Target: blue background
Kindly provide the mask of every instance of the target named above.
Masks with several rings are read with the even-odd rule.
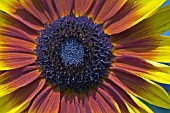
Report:
[[[170,110],[161,108],[151,105],[147,103],[146,103],[154,112],[155,113],[170,113]],[[170,85],[159,84],[162,86],[163,86],[163,87],[169,94],[170,96]],[[169,35],[170,37],[170,30],[166,32],[162,35]],[[169,4],[170,4],[170,0],[166,0],[168,1],[164,3],[163,6]],[[169,63],[169,65],[170,65],[170,64]]]

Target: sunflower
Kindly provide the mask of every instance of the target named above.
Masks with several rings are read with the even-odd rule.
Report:
[[[159,8],[166,0],[1,0],[0,9],[0,112],[3,113],[77,113],[152,113],[153,111],[143,103],[143,100],[149,103],[163,108],[170,109],[170,98],[166,91],[156,83],[170,84],[170,67],[164,64],[170,62],[170,37],[160,35],[170,29],[170,5]]]

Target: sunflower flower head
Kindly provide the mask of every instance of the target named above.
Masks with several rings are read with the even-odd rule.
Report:
[[[166,0],[1,0],[0,9],[0,109],[1,113],[92,113],[154,113],[151,109],[141,101],[141,99],[149,103],[163,108],[170,109],[170,97],[166,91],[156,83],[170,84],[170,67],[164,64],[170,62],[170,37],[161,35],[161,34],[170,29],[170,5],[159,8]]]

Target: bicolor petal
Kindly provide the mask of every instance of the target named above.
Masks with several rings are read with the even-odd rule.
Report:
[[[73,12],[75,15],[77,17],[85,15],[85,14],[88,10],[88,8],[89,10],[94,0],[74,0],[74,5]]]
[[[140,107],[146,111],[146,113],[153,113],[153,111],[141,101],[136,97],[131,94],[129,94],[135,103],[139,105]],[[132,109],[136,109],[134,106]],[[140,111],[138,112],[140,113]],[[135,111],[135,113],[136,113],[136,112]]]
[[[157,10],[157,8],[161,6],[166,0],[156,0],[158,1],[152,0],[147,0],[143,1],[139,0],[128,0],[118,13],[111,18],[113,19],[108,20],[105,24],[105,32],[110,35],[111,34],[116,34],[124,31],[139,23],[140,22],[145,19],[153,13],[153,12]]]
[[[121,40],[114,43],[115,50],[114,55],[117,56],[133,56],[158,62],[170,62],[169,56],[170,54],[170,37],[168,36],[145,36],[147,37],[135,38],[130,38],[130,40],[127,38]]]
[[[94,21],[99,24],[103,23],[108,20],[116,14],[123,6],[127,1],[128,0],[105,0],[104,4],[102,4],[102,7],[95,20]],[[95,10],[96,12],[99,10]]]
[[[54,3],[55,1],[55,5],[58,13],[60,17],[68,16],[71,12],[73,7],[74,1],[72,0],[55,0]]]
[[[129,39],[128,41],[132,41],[134,39],[143,38],[141,37],[146,38],[152,36],[154,37],[155,35],[158,36],[170,29],[170,22],[169,18],[170,14],[170,5],[166,5],[168,6],[165,6],[161,8],[153,15],[139,23],[138,24],[123,32],[113,36],[112,38],[112,42],[114,43],[118,42],[118,44],[121,40],[123,41]],[[153,38],[152,40],[154,40]]]
[[[19,2],[16,0],[11,0],[5,1],[7,0],[2,0],[0,5],[1,9],[1,11],[3,11],[9,13],[13,11],[15,11],[13,10],[19,6]]]
[[[26,25],[22,23],[13,17],[9,15],[2,12],[0,12],[0,34],[2,38],[4,36],[9,37],[7,36],[11,37],[15,37],[15,38],[24,40],[34,43],[36,43],[35,39],[37,38],[38,34],[38,32],[36,30],[32,29]],[[1,40],[2,42],[2,39]]]
[[[8,94],[13,92],[18,89],[25,86],[35,80],[40,76],[40,74],[36,66],[29,66],[25,67],[9,71],[5,72],[0,75],[0,90],[1,94],[0,92],[0,97],[2,97]]]
[[[137,96],[152,104],[154,104],[154,105],[169,109],[170,107],[170,98],[166,91],[160,86],[153,82],[142,78],[137,76],[136,75],[121,69],[115,68],[114,67],[112,75],[116,77],[126,86],[133,92],[135,93],[135,96]]]
[[[24,87],[19,89],[14,92],[0,98],[0,111],[3,113],[16,113],[20,111],[21,111],[21,109],[28,107],[28,106],[31,101],[35,96],[41,89],[43,86],[45,82],[44,80],[37,80],[28,85]],[[24,92],[28,90],[29,88],[29,92]]]
[[[28,112],[29,113],[39,112],[40,113],[44,112],[44,111],[48,113],[55,113],[59,111],[60,99],[60,93],[58,92],[54,92],[51,88],[49,85],[48,87],[44,88],[42,92],[41,91],[37,98],[33,101],[33,103],[30,108]]]
[[[69,113],[70,111],[74,112],[79,111],[80,112],[81,111],[78,104],[79,103],[77,100],[77,104],[74,98],[76,98],[76,95],[74,95],[75,93],[70,91],[69,93],[69,91],[64,93],[63,92],[61,99],[61,103],[60,112],[62,113],[66,112]]]
[[[123,57],[119,57],[115,58],[115,63],[113,64],[113,68],[116,67],[121,69],[121,68],[129,72],[134,73],[138,76],[149,80],[153,80],[153,81],[162,83],[166,84],[170,84],[170,67],[166,65],[152,61],[148,60],[146,60],[134,57],[126,56],[121,56]]]
[[[57,15],[54,15],[53,11],[55,10],[53,9],[52,8],[54,7],[51,7],[51,11],[49,8],[49,4],[52,2],[45,0],[20,0],[20,2],[25,9],[27,11],[34,16],[34,18],[38,19],[39,20],[45,25],[46,25],[54,21],[54,17],[56,20],[57,18],[56,19]],[[53,13],[53,15],[50,14]]]
[[[40,30],[43,28],[43,25],[41,21],[40,21],[31,14],[25,9],[20,5],[22,4],[18,2],[20,1],[12,0],[8,1],[2,0],[4,1],[1,1],[3,5],[1,6],[0,7],[5,7],[1,9],[3,11],[7,13],[8,14],[9,14],[17,19],[21,22],[25,24],[33,29]],[[25,16],[22,16],[23,15]]]

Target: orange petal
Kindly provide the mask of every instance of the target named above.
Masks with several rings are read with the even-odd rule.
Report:
[[[19,28],[17,28],[13,26],[7,25],[5,26],[1,26],[0,31],[0,36],[3,38],[4,37],[6,37],[7,38],[6,41],[8,38],[7,37],[13,38],[11,37],[18,39],[24,40],[30,42],[34,44],[36,44],[36,38],[39,36],[34,32],[32,32],[28,29],[24,31],[25,30],[18,27]],[[0,39],[2,40],[4,39],[2,39]]]
[[[147,38],[149,36],[161,35],[162,34],[170,29],[170,22],[169,18],[170,14],[170,5],[166,5],[168,6],[165,6],[161,8],[154,14],[148,18],[144,20],[136,25],[119,34],[118,34],[111,38],[114,40],[112,41],[121,39],[125,40],[129,39],[129,41],[135,39],[139,38],[139,37],[143,38],[141,37]]]
[[[162,36],[146,36],[148,37],[135,38],[137,37],[133,38],[129,39],[130,38],[126,38],[116,42],[115,43],[114,45],[115,49],[114,55],[119,56],[133,56],[142,58],[155,61],[158,62],[170,62],[169,56],[170,54],[170,50],[169,52],[170,46],[170,37]]]
[[[68,92],[70,93],[65,93],[62,97],[61,102],[60,113],[70,113],[70,111],[74,113],[76,113],[76,112],[78,108],[78,104],[75,104],[74,97],[75,99],[74,93],[72,92]]]
[[[122,7],[126,2],[128,0],[106,0],[104,4],[102,4],[104,5],[100,7],[101,9],[97,16],[97,18],[95,20],[96,23],[100,24],[104,22],[115,15]]]
[[[23,108],[25,108],[29,106],[29,104],[32,100],[42,88],[44,86],[45,80],[42,79],[40,80],[41,79],[37,80],[19,89],[12,93],[0,98],[0,111],[3,113],[15,113],[22,112]]]
[[[0,54],[4,52],[9,53],[8,51],[12,52],[13,51],[13,53],[21,53],[23,52],[24,54],[24,52],[30,54],[35,54],[34,52],[36,45],[36,44],[23,39],[17,38],[19,37],[4,36],[0,35],[1,39],[0,37]],[[17,51],[19,50],[17,49],[22,50],[24,51],[21,52]],[[10,51],[11,49],[12,51]]]
[[[170,109],[170,98],[164,89],[155,83],[151,81],[147,80],[137,76],[134,74],[130,72],[128,72],[126,71],[115,67],[115,68],[112,69],[113,73],[112,75],[117,77],[120,81],[132,91],[136,94],[134,95],[137,96],[143,99],[148,102],[157,106],[165,108]],[[128,93],[128,90],[127,91]]]
[[[29,107],[29,112],[27,113],[34,113],[38,111],[41,106],[45,106],[49,99],[51,95],[52,91],[50,86],[43,89],[43,90],[36,98],[33,102],[30,108]]]
[[[64,96],[61,98],[61,108],[60,106],[61,110],[60,108],[60,113],[62,113],[66,112],[67,113],[68,109],[67,111],[67,103],[72,103],[66,98],[68,97]]]
[[[163,4],[166,0],[147,0],[143,1],[139,0],[128,0],[125,4],[116,15],[113,16],[112,19],[108,20],[105,24],[104,26],[105,28],[105,32],[110,35],[112,34],[116,34],[126,30],[126,29],[130,28],[140,22],[145,19],[152,14],[153,14],[153,12]]]
[[[48,113],[53,113],[49,111],[51,111],[51,107],[52,105],[49,106],[47,105],[50,101],[50,97],[51,99],[52,93],[54,91],[51,90],[50,92],[46,92],[46,97],[44,98],[45,97],[41,97],[41,101],[37,102],[39,106],[37,111],[35,112],[39,113],[43,113],[44,111]],[[33,111],[35,110],[34,108]],[[55,103],[54,102],[54,104],[55,104]]]
[[[40,21],[26,10],[23,6],[20,5],[22,4],[15,0],[10,0],[6,2],[7,1],[3,0],[1,2],[5,8],[0,9],[2,10],[8,14],[9,14],[17,19],[21,22],[25,24],[33,29],[37,30],[41,30],[43,28],[43,24],[40,22],[42,21]]]
[[[78,94],[73,96],[75,96],[74,100],[75,98],[75,103],[77,107],[76,106],[77,111],[79,111],[79,113],[86,113],[86,111],[89,111],[89,108],[86,108],[85,105],[85,100],[88,98],[82,93]],[[78,105],[79,106],[77,106],[77,105]]]
[[[128,95],[128,93],[112,81],[112,79],[110,79],[110,76],[108,80],[106,80],[106,82],[104,84],[107,89],[108,87],[108,91],[107,91],[111,96],[112,94],[113,98],[116,98],[116,94],[118,98],[119,99],[115,99],[119,106],[121,106],[120,102],[122,103],[123,101],[125,105],[124,108],[119,107],[121,108],[119,109],[123,112],[128,112],[125,110],[127,110],[125,106],[128,104],[129,104],[136,108],[136,110],[141,111],[139,112],[145,113],[146,111],[135,103],[132,98]],[[111,91],[112,90],[114,91]]]
[[[129,72],[134,73],[138,76],[147,79],[166,84],[170,84],[170,76],[169,78],[170,72],[170,67],[166,65],[158,63],[151,61],[153,62],[146,60],[135,57],[125,56],[121,56],[123,57],[119,57],[115,58],[115,61],[113,65],[113,69],[115,67],[121,68]]]
[[[128,93],[127,90],[129,91],[129,89],[119,81],[119,83],[117,79],[117,78],[111,75],[108,77],[108,81],[106,81],[110,84],[111,84],[112,87],[117,91],[118,91],[118,92],[124,100],[126,104],[131,105],[129,107],[133,108],[132,109],[132,111],[139,111],[143,113],[147,113],[148,110],[144,108],[143,108],[136,103],[131,97]],[[122,86],[124,87],[123,88],[125,89],[122,89]],[[131,89],[130,92],[132,92]]]
[[[37,97],[33,102],[30,108],[29,107],[29,112],[27,113],[35,113],[33,112],[43,113],[44,111],[48,113],[55,113],[59,111],[60,99],[60,92],[56,92],[52,90],[50,86],[49,86],[45,88]]]
[[[30,64],[34,63],[36,59],[36,56],[34,55],[23,53],[0,53],[0,70],[9,70],[18,68],[23,67]]]
[[[60,17],[62,17],[66,16],[70,14],[73,7],[73,0],[55,0],[54,3],[55,1],[55,6]]]
[[[28,66],[26,67],[25,67],[9,71],[5,72],[4,73],[0,75],[0,93],[1,91],[0,97],[1,97],[10,93],[30,83],[39,77],[40,75],[39,71],[38,71],[36,66]]]
[[[35,54],[33,50],[30,50],[30,48],[26,48],[18,46],[12,46],[12,43],[11,45],[5,44],[0,44],[0,53],[5,53],[3,54],[8,53],[24,53],[31,54]]]
[[[96,97],[96,92],[94,91],[89,91],[88,94],[88,105],[90,109],[91,112],[94,113],[92,112],[97,113],[103,113],[100,107],[98,101],[97,103],[96,99],[95,95]]]
[[[90,13],[89,11],[88,17],[93,19],[94,20],[95,20],[98,14],[101,9],[102,5],[104,4],[106,0],[95,0],[93,6],[91,8]]]
[[[56,9],[54,5],[54,0],[48,0],[44,1],[47,2],[43,4],[46,4],[48,8],[47,8],[51,18],[53,19],[51,20],[57,20],[59,16],[58,15],[56,10],[54,9]]]
[[[75,15],[77,17],[85,15],[85,14],[89,9],[91,6],[93,2],[93,0],[74,0],[74,5],[73,12]]]
[[[85,95],[83,99],[84,100],[84,104],[83,105],[85,106],[83,106],[85,110],[85,113],[92,113],[91,109],[89,105],[89,104],[88,100],[89,102],[87,95]]]
[[[99,94],[101,93],[96,92],[96,100],[103,113],[116,113],[116,110],[111,106],[110,105],[104,98],[105,97],[101,97],[103,96]]]
[[[80,107],[82,103],[80,103],[82,102],[78,100],[78,96],[76,95],[74,95],[74,104],[76,105],[74,105],[77,112],[78,113],[83,113],[83,111],[81,111]]]
[[[45,23],[45,25],[50,23],[54,21],[50,14],[52,13],[48,11],[50,11],[48,8],[48,7],[53,5],[50,4],[53,3],[49,1],[48,3],[47,0],[20,0],[20,2],[24,8],[36,18],[40,20],[44,25]],[[51,8],[52,10],[52,7]],[[53,13],[54,15],[54,12]]]
[[[60,92],[56,92],[54,91],[51,96],[48,103],[47,104],[46,109],[49,109],[49,113],[55,113],[59,111],[60,105]],[[45,109],[45,111],[46,111],[46,110]],[[48,113],[48,110],[47,111]]]
[[[32,29],[16,19],[11,16],[6,14],[2,12],[0,12],[0,35],[7,36],[15,37],[20,39],[27,40],[27,41],[35,43],[35,39],[37,38],[38,34],[38,32],[37,31]]]
[[[125,104],[125,102],[121,96],[116,90],[117,89],[115,89],[109,84],[105,82],[104,81],[102,88],[101,86],[101,90],[99,87],[98,91],[107,101],[110,105],[112,105],[116,112],[117,113],[117,112],[119,113],[123,112],[128,113],[128,110]]]

